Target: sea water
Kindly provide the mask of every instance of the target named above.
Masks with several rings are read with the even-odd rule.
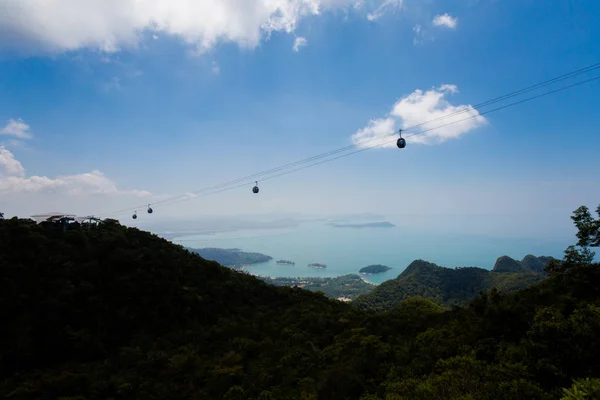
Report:
[[[307,223],[295,228],[283,229],[245,230],[207,235],[184,236],[171,239],[174,243],[193,248],[215,247],[222,248],[237,248],[246,252],[258,252],[274,257],[269,262],[245,266],[244,269],[253,274],[272,277],[333,277],[349,274],[357,274],[362,267],[375,264],[385,265],[393,269],[381,274],[361,275],[366,281],[377,284],[396,277],[414,260],[421,259],[446,267],[458,267],[471,266],[492,269],[497,258],[505,254],[520,261],[527,254],[551,256],[562,259],[564,249],[573,241],[570,237],[520,237],[516,238],[446,233],[442,233],[398,227],[388,228],[338,228],[322,223]],[[307,267],[312,263],[326,264],[325,270]],[[276,264],[277,260],[292,260],[296,265]]]

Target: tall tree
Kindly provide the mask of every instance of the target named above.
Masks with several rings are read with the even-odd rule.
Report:
[[[600,247],[600,204],[596,209],[599,219],[594,219],[587,206],[581,206],[573,212],[571,218],[578,230],[577,235],[578,241],[576,245],[572,245],[565,249],[563,262],[552,262],[546,267],[546,271],[551,274],[563,271],[573,266],[591,264],[595,256],[595,252],[591,251],[590,247]]]
[[[599,247],[600,245],[600,204],[596,210],[599,217],[599,219],[594,219],[586,206],[582,206],[575,210],[574,214],[571,218],[578,229],[577,237],[579,240],[577,244],[582,247]]]

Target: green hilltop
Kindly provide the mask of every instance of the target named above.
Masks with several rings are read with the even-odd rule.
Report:
[[[423,260],[415,260],[396,278],[384,282],[368,293],[360,295],[354,300],[354,304],[377,311],[389,310],[405,299],[415,296],[425,297],[443,306],[451,306],[461,304],[474,298],[482,291],[496,288],[502,291],[514,291],[526,288],[543,280],[546,276],[544,269],[554,258],[528,255],[520,262],[505,256],[499,257],[492,271],[475,267],[445,268]]]
[[[0,398],[12,399],[50,399],[73,400],[118,399],[213,399],[236,400],[341,399],[372,400],[423,399],[560,399],[567,400],[594,399],[600,397],[600,345],[600,265],[594,262],[590,247],[598,246],[600,220],[594,220],[584,208],[575,213],[579,243],[567,249],[562,263],[552,262],[546,267],[549,277],[528,288],[510,294],[493,289],[462,305],[449,310],[426,298],[409,296],[384,312],[367,311],[300,288],[275,287],[251,276],[219,265],[154,235],[107,220],[97,227],[80,228],[74,224],[68,231],[14,218],[0,221]],[[431,280],[446,274],[428,263],[418,262],[407,269],[408,276],[420,270],[431,271]],[[467,273],[485,280],[483,272],[469,269]]]

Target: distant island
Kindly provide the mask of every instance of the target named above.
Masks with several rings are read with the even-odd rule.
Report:
[[[295,262],[286,260],[279,260],[275,263],[278,264],[295,265]]]
[[[346,223],[342,224],[338,223],[334,223],[330,224],[332,227],[339,228],[388,228],[395,227],[395,225],[389,222],[385,221],[381,222],[361,223]]]
[[[260,253],[244,252],[239,249],[203,248],[199,249],[185,248],[189,251],[198,254],[205,259],[215,261],[224,266],[230,267],[235,269],[240,268],[245,265],[252,264],[263,263],[272,260],[272,257]]]
[[[325,264],[315,263],[310,263],[312,264],[308,264],[308,267],[316,268],[318,269],[322,269],[326,268],[326,266]]]
[[[359,270],[359,273],[370,274],[374,274],[386,272],[386,271],[391,270],[391,268],[383,265],[370,265]]]

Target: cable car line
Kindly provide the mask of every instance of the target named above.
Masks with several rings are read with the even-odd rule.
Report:
[[[405,132],[421,126],[467,112],[473,109],[478,109],[509,98],[573,77],[600,68],[600,63],[596,63],[559,76],[512,92],[478,104],[469,108],[462,109],[449,114],[432,119],[404,129]],[[377,137],[368,139],[340,148],[300,160],[278,167],[212,186],[206,187],[190,193],[191,194],[197,194],[238,183],[248,179],[270,174],[290,167],[302,164],[355,148],[362,144],[379,139],[386,136],[392,136],[397,134],[397,132],[393,132]],[[155,203],[155,205],[165,204],[183,198],[189,198],[188,194],[183,194],[172,198],[163,200]],[[131,207],[129,208],[114,212],[129,211],[138,207]]]
[[[355,148],[364,143],[376,140],[380,140],[388,136],[396,135],[400,132],[396,131],[389,134],[379,136],[358,142],[352,145],[341,148],[261,172],[231,181],[198,190],[192,194],[198,194],[202,192],[211,192],[209,194],[213,194],[247,185],[247,183],[231,187],[226,187],[252,177],[271,174],[293,166],[313,161],[345,151]],[[427,121],[402,130],[403,131],[414,129],[414,127],[421,126],[439,120],[474,110],[517,95],[558,82],[565,79],[600,68],[600,62],[590,66],[513,92],[482,103],[476,106],[463,109],[450,114]],[[526,102],[599,79],[600,77],[595,77],[582,81],[503,106],[490,110],[482,112],[470,117],[432,128],[411,134],[397,140],[397,144],[401,144],[400,139],[404,140],[404,147],[406,143],[404,139],[473,118]],[[385,142],[374,146],[368,147],[336,157],[328,159],[283,173],[263,179],[267,180],[316,165],[335,160],[350,155],[381,146],[391,142]],[[197,197],[190,197],[186,194],[154,203],[154,205],[160,204],[165,205],[169,205]],[[108,213],[98,215],[114,215],[133,210],[140,207],[139,206]],[[148,204],[148,213],[152,213],[152,210]],[[224,187],[224,190],[216,190]],[[257,181],[255,188],[258,189]]]
[[[427,129],[405,136],[405,138],[411,137],[435,130],[484,115],[514,106],[543,97],[600,79],[600,75],[586,80],[577,82],[573,84],[556,89],[505,105],[465,118],[447,123],[442,125]],[[267,177],[262,179],[264,181],[287,175],[298,171],[339,159],[389,144],[397,139],[393,139],[377,144],[373,146],[359,149],[355,151],[307,165],[291,170]],[[218,193],[243,187],[247,187],[248,183],[244,183],[234,186],[227,187],[204,194],[204,196]],[[192,199],[200,196],[188,197],[178,199],[173,199],[167,202],[163,202],[163,205],[169,205]],[[130,211],[131,209],[121,211],[112,213],[109,215],[115,215]],[[381,139],[388,135],[378,137],[375,139]],[[394,135],[399,132],[393,132]]]
[[[600,79],[600,76],[595,77],[547,92],[525,99],[489,110],[483,113],[447,123],[436,127],[423,130],[406,136],[407,138],[435,130],[457,123],[466,121],[477,117],[483,115],[498,111],[530,101],[571,88]],[[391,143],[396,140],[394,139],[377,144],[373,146],[364,148],[329,159],[324,160],[288,171],[281,173],[262,179],[264,181],[269,180],[296,172],[305,169],[339,159],[362,152],[383,146]],[[205,195],[215,194],[234,189],[247,186],[247,182],[243,184],[218,190]],[[189,198],[171,202],[168,205],[191,199],[193,197],[187,197]]]
[[[591,65],[551,79],[530,86],[495,98],[478,104],[475,106],[456,111],[450,114],[438,117],[434,119],[404,129],[404,131],[410,130],[416,127],[425,125],[438,120],[444,119],[479,108],[487,106],[496,102],[510,98],[569,78],[575,76],[600,68],[600,63],[596,63]],[[190,194],[199,194],[203,192],[210,191],[244,181],[247,179],[270,174],[293,166],[302,164],[355,148],[362,144],[388,136],[396,135],[399,132],[392,132],[388,134],[368,139],[337,149],[271,169],[220,184],[200,189]],[[154,203],[155,204],[169,204],[175,201],[189,198],[189,194],[183,194]],[[111,215],[126,211],[130,211],[139,207],[131,207],[122,210],[104,214],[101,215]]]
[[[572,77],[588,72],[593,71],[600,68],[600,63],[596,63],[587,67],[553,78],[507,94],[473,106],[473,108],[478,109],[494,103],[526,93],[539,88],[547,86],[553,83],[559,82]],[[450,114],[446,116],[441,116],[426,122],[411,126],[411,127],[405,130],[411,129],[442,119],[468,111],[470,109],[463,109]]]
[[[416,133],[406,136],[407,138],[445,127],[453,124],[475,118],[478,116],[487,114],[520,104],[564,90],[600,79],[600,76],[598,76],[547,92],[518,101],[475,115],[455,121],[450,122],[433,128],[426,129]],[[293,173],[305,169],[332,161],[388,144],[392,143],[392,141],[385,141],[373,146],[364,148],[332,158],[324,160],[291,170],[280,173],[263,179],[263,181],[272,179]],[[247,186],[247,182],[239,185],[224,188],[210,192],[204,195],[215,194],[234,189]],[[173,200],[165,205],[168,205],[191,199],[193,197],[187,197],[189,198]],[[257,189],[257,181],[256,184]]]

